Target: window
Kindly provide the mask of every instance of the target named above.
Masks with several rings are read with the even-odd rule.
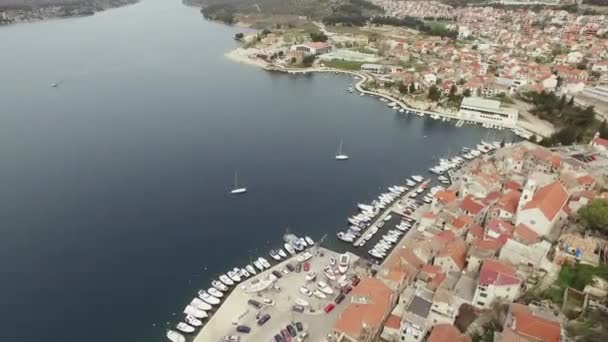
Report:
[[[487,298],[488,294],[487,296],[487,293],[483,293],[483,292],[478,295],[482,298]]]
[[[482,306],[486,305],[485,304],[484,302],[480,301],[479,302],[478,300],[477,305]]]
[[[535,220],[530,220],[530,224],[533,225],[535,225],[536,221],[535,223]]]

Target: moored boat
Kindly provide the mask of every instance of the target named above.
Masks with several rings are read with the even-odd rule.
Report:
[[[168,330],[166,334],[167,338],[172,342],[184,342],[186,341],[185,337],[176,331],[172,330]]]
[[[190,333],[194,332],[195,328],[184,322],[179,322],[176,326],[177,329],[185,333]]]

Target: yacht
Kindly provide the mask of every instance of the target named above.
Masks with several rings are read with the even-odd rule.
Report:
[[[308,236],[305,236],[305,239],[309,246],[312,247],[314,244],[314,240]]]
[[[416,185],[416,182],[413,181],[409,179],[407,179],[406,182],[407,186],[412,187]]]
[[[239,274],[233,271],[228,271],[227,273],[228,277],[236,283],[240,282],[241,280],[241,278]]]
[[[265,269],[266,267],[266,269],[271,267],[270,263],[265,259],[265,258],[262,257],[258,258],[258,260]]]
[[[279,248],[277,251],[279,255],[283,258],[287,258],[287,254],[285,252],[282,248]]]
[[[274,250],[271,250],[269,253],[269,254],[273,259],[278,261],[282,259],[281,258]]]
[[[258,261],[260,260],[257,260],[253,261],[254,266],[259,270],[262,271],[264,270],[264,268],[260,262]]]
[[[313,295],[321,299],[326,299],[327,297],[327,295],[323,292],[319,291],[321,290],[316,289],[313,291]]]
[[[201,320],[198,319],[191,315],[186,315],[185,318],[186,323],[187,323],[192,326],[197,327],[201,326],[202,324]]]
[[[331,257],[329,261],[329,263],[331,266],[335,266],[336,264],[336,259],[333,257]]]
[[[243,278],[247,278],[250,277],[251,274],[244,268],[241,268],[240,270],[240,274],[241,274]]]
[[[220,281],[224,284],[228,286],[230,286],[234,285],[234,283],[229,277],[224,274],[223,274],[219,276]]]
[[[177,329],[185,333],[190,333],[194,332],[195,328],[191,326],[186,323],[182,322],[179,322],[176,326]]]
[[[309,271],[306,275],[305,277],[306,281],[314,281],[316,279],[317,275],[317,273],[313,271]]]
[[[294,255],[296,253],[294,248],[288,243],[285,243],[284,246],[285,250],[287,250],[287,251],[290,255]]]
[[[217,298],[221,298],[223,297],[223,293],[212,287],[207,290],[207,291],[209,294]]]
[[[348,254],[343,254],[341,255],[340,256],[338,266],[338,271],[343,274],[346,272],[349,266],[350,258]]]
[[[232,189],[230,193],[233,194],[242,194],[247,192],[247,188],[245,187],[239,187],[238,184],[238,175],[236,171],[235,173],[234,184],[234,186],[233,191]]]
[[[349,158],[349,156],[343,153],[342,150],[343,141],[341,139],[338,149],[338,151],[335,157],[336,160],[348,160]]]
[[[419,175],[418,175],[411,176],[412,179],[417,182],[421,182],[423,181],[423,177]]]
[[[172,342],[186,342],[186,340],[184,336],[177,332],[173,330],[167,330],[166,337]]]
[[[256,272],[254,267],[248,264],[247,266],[246,264],[246,268],[249,273],[253,275],[254,275],[258,272]]]
[[[333,281],[334,279],[335,281],[335,277],[332,270],[330,266],[326,266],[323,271],[324,275],[329,279]]]
[[[299,240],[300,244],[305,248],[309,247],[308,246],[308,243],[306,241],[303,237],[300,237]]]
[[[295,303],[298,305],[305,307],[309,306],[310,304],[306,301],[302,299],[297,298],[296,300],[295,298]]]
[[[353,242],[355,238],[355,236],[354,235],[342,232],[338,232],[337,235],[338,238],[343,241],[348,242]]]
[[[194,307],[190,305],[187,305],[183,312],[184,314],[194,316],[194,317],[199,319],[208,317],[208,314],[204,311],[200,309]]]
[[[320,281],[315,285],[317,285],[317,289],[326,294],[330,295],[334,293],[334,292],[325,282],[321,281]]]
[[[217,305],[221,302],[220,301],[218,298],[214,297],[209,294],[204,290],[199,290],[198,293],[199,298],[203,300],[205,302],[211,305]]]
[[[212,286],[218,290],[221,291],[228,291],[229,288],[221,282],[217,280],[213,280],[212,282]]]

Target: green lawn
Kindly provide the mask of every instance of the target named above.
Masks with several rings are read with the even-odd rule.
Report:
[[[585,286],[591,282],[593,276],[598,276],[604,279],[608,280],[608,267],[604,266],[594,267],[594,266],[579,264],[572,265],[563,265],[558,278],[558,283],[561,288],[571,287],[581,291],[583,290]]]
[[[362,64],[366,63],[364,62],[350,61],[337,59],[333,59],[331,60],[321,62],[326,65],[324,66],[345,70],[353,70],[357,71],[360,70]]]

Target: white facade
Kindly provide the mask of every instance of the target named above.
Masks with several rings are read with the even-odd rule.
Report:
[[[583,93],[584,95],[596,98],[604,102],[608,102],[608,87],[604,86],[598,86],[594,87],[588,87],[584,89]]]
[[[518,118],[518,110],[513,108],[506,108],[502,107],[500,101],[491,100],[474,97],[465,97],[463,100],[458,114],[461,119],[471,121],[509,127],[513,127],[516,125]]]
[[[551,221],[546,218],[542,211],[538,208],[531,208],[529,209],[525,209],[518,213],[516,219],[515,225],[522,224],[526,225],[533,230],[538,234],[542,236],[549,234],[549,233],[553,227],[556,220],[559,215],[555,216],[554,220]]]
[[[498,286],[494,285],[478,285],[473,300],[473,306],[478,308],[485,309],[489,308],[494,301],[514,302],[519,296],[520,288],[520,284],[514,284],[512,285],[502,285]]]

